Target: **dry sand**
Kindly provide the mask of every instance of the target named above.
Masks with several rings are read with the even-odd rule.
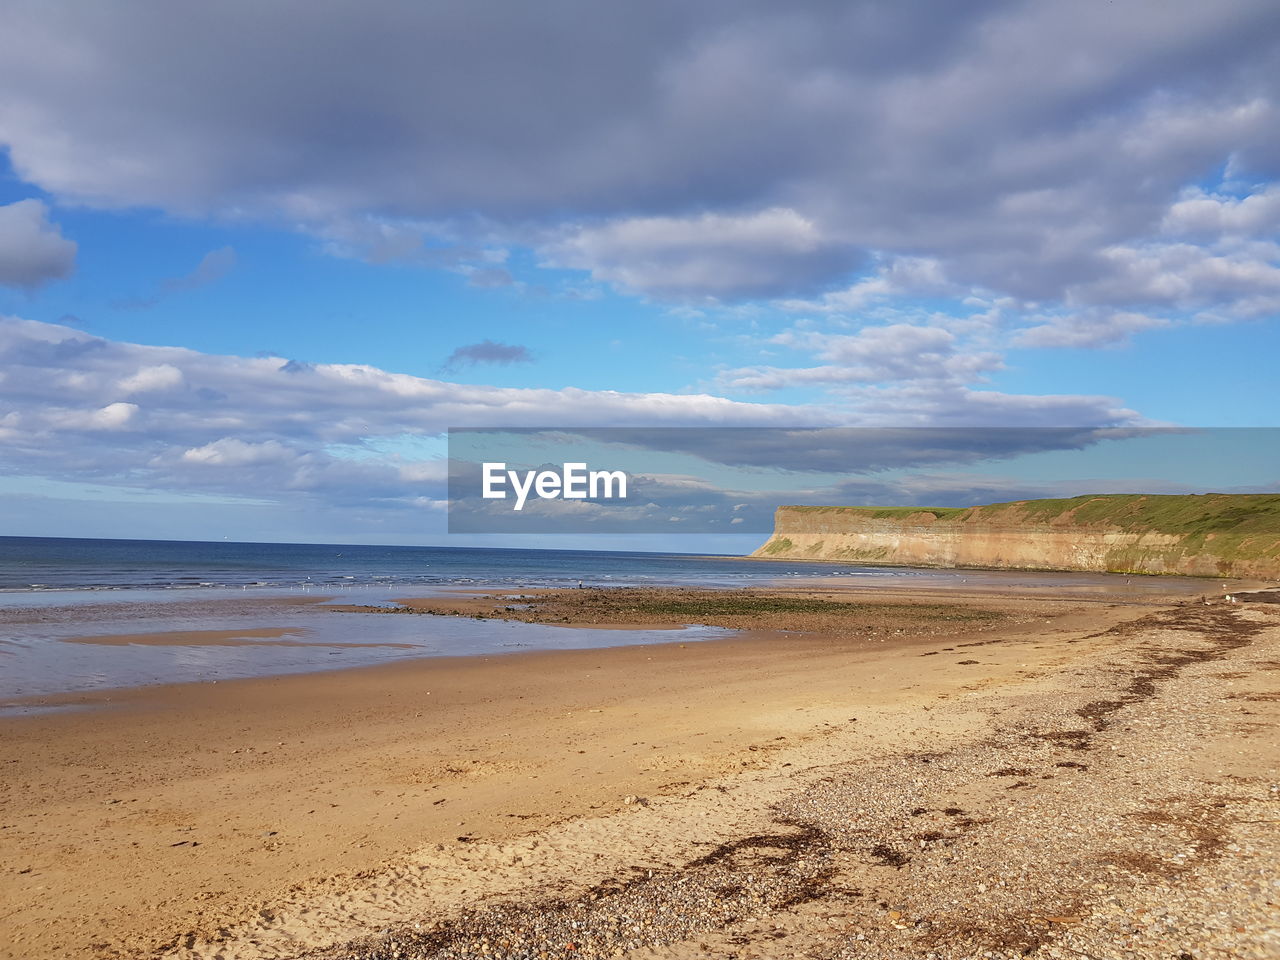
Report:
[[[970,955],[946,950],[1044,950],[1046,956],[1113,956],[1105,896],[1143,882],[1201,883],[1203,869],[1241,869],[1256,887],[1224,898],[1246,900],[1247,929],[1183,934],[1197,960],[1229,933],[1238,955],[1275,956],[1274,874],[1280,606],[1189,604],[1163,612],[1143,605],[984,598],[979,605],[1004,609],[1007,621],[878,627],[833,635],[760,633],[701,643],[419,661],[342,672],[67,696],[81,711],[1,720],[0,957],[292,957],[327,948],[334,957],[551,955],[718,956]],[[1160,651],[1195,649],[1211,653],[1170,664]],[[1165,871],[1188,836],[1198,853]],[[626,898],[639,899],[636,923],[619,921]],[[1270,865],[1271,877],[1248,874],[1250,856]],[[1037,933],[1013,936],[1010,916]],[[704,880],[710,893],[681,906]],[[772,844],[786,855],[751,859]]]

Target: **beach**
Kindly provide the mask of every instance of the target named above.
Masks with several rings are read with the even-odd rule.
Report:
[[[1280,322],[1280,3],[1267,1],[707,3],[27,3],[7,4],[0,32],[0,960],[1280,960]]]
[[[77,709],[4,719],[4,957],[583,956],[772,956],[804,949],[816,956],[962,954],[982,946],[1015,953],[1118,938],[1110,899],[1153,897],[1193,915],[1177,932],[1194,956],[1275,956],[1276,790],[1280,606],[1152,597],[1123,604],[1096,597],[1007,597],[950,592],[946,606],[966,616],[938,621],[938,597],[859,599],[859,631],[747,631],[700,642],[408,660],[342,671],[74,693]],[[1139,952],[1171,944],[1146,909],[1122,933]],[[1215,869],[1231,872],[1230,923],[1207,898]],[[792,588],[773,597],[821,599],[830,592]],[[902,606],[927,607],[927,627]]]

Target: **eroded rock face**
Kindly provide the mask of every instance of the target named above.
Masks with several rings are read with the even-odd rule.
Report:
[[[1280,495],[1209,495],[1197,496],[1118,495],[1015,502],[968,508],[779,507],[772,537],[751,555],[758,558],[828,560],[901,566],[964,567],[1280,578]]]

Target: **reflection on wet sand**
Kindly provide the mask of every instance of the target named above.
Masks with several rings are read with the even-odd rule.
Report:
[[[136,645],[141,646],[218,646],[333,647],[337,648],[380,647],[412,649],[416,644],[389,642],[350,642],[296,639],[310,635],[312,631],[298,627],[260,627],[239,629],[213,630],[164,631],[145,633],[90,635],[59,638],[62,642],[114,646]]]

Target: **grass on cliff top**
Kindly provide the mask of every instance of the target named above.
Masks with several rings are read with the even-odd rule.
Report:
[[[922,507],[911,506],[895,507],[860,506],[787,505],[779,509],[800,513],[834,513],[849,512],[878,519],[902,518],[919,514],[930,514],[938,518],[953,517],[968,513],[972,508]]]
[[[928,513],[940,519],[1046,523],[1067,522],[1083,526],[1100,525],[1131,531],[1146,530],[1178,535],[1236,534],[1241,535],[1280,535],[1280,494],[1215,494],[1193,495],[1107,494],[1060,499],[1029,500],[964,508],[875,507],[787,507],[798,512],[846,512],[877,519],[906,517],[913,514]]]

